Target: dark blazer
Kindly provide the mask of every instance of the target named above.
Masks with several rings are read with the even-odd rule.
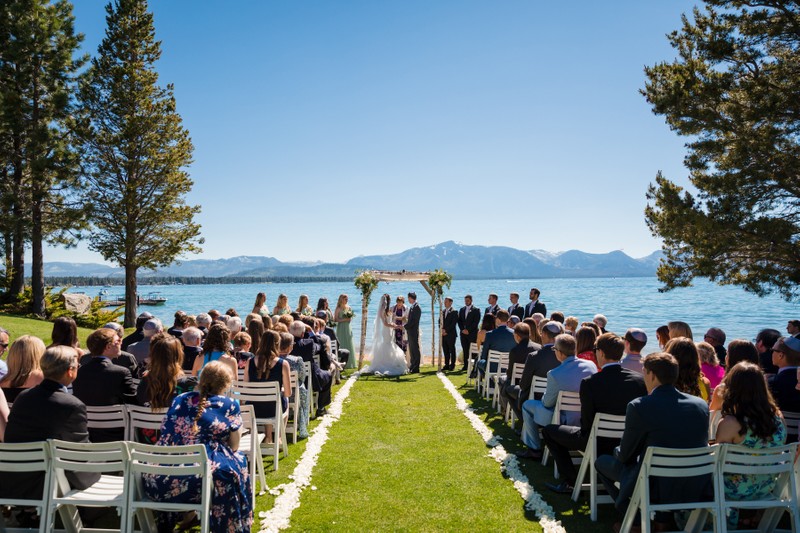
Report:
[[[709,413],[707,403],[700,398],[680,392],[673,386],[662,385],[653,390],[650,395],[632,400],[627,406],[625,428],[620,445],[615,451],[615,457],[623,464],[620,482],[620,498],[629,498],[633,492],[640,467],[640,461],[648,447],[655,446],[674,448],[693,448],[708,446]],[[685,501],[696,501],[710,494],[710,475],[681,478],[655,478],[651,486],[653,501],[661,503],[671,503]]]
[[[499,305],[495,304],[495,305],[486,307],[484,312],[484,316],[487,314],[491,314],[496,316],[497,312],[501,309]]]
[[[480,359],[487,359],[489,350],[493,350],[503,352],[508,352],[518,344],[514,339],[513,331],[505,325],[501,325],[491,331],[487,332],[484,340],[482,344]]]
[[[5,434],[5,442],[12,443],[37,442],[49,439],[57,439],[72,442],[89,442],[87,426],[86,406],[77,398],[69,394],[60,383],[45,378],[39,385],[21,393],[12,406]],[[44,475],[0,472],[0,497],[42,498]],[[75,473],[67,472],[67,478],[72,488],[84,489],[99,479],[101,475],[93,473]]]
[[[536,313],[540,313],[544,316],[547,317],[546,305],[539,300],[534,304],[530,301],[525,307],[525,311],[524,318],[527,318],[531,316]]]
[[[448,313],[446,308],[442,310],[442,327],[447,333],[447,335],[453,339],[457,336],[458,320],[458,313],[455,309],[451,307]]]
[[[136,394],[136,388],[133,383],[130,371],[126,368],[113,364],[109,358],[102,356],[95,356],[78,370],[77,376],[72,385],[73,395],[88,406],[103,406],[132,403],[137,403]],[[89,433],[91,442],[109,442],[117,440],[123,440],[124,434],[123,429],[91,429]]]
[[[524,315],[525,311],[525,307],[517,303],[512,305],[508,307],[508,311],[511,316],[516,316],[522,320],[526,317]]]
[[[143,329],[136,329],[134,332],[127,336],[122,340],[121,349],[127,351],[129,346],[144,339]]]
[[[183,346],[184,353],[183,362],[183,371],[191,373],[195,359],[203,353],[201,347],[189,346]]]
[[[466,306],[460,309],[458,315],[458,325],[460,332],[466,329],[469,333],[466,336],[470,342],[475,342],[477,338],[481,318],[481,314],[478,308],[472,306],[468,315],[466,314]]]
[[[770,381],[769,383],[772,394],[777,404],[781,411],[800,412],[800,391],[796,390],[797,380],[797,373],[795,368],[791,368],[783,371],[779,371]]]
[[[625,415],[628,403],[634,399],[648,395],[642,374],[625,368],[617,364],[605,366],[601,371],[583,380],[580,386],[581,416],[581,431],[580,436],[583,450],[585,449],[596,413],[602,413],[616,415]],[[606,439],[598,439],[598,455],[610,454],[617,443]]]
[[[414,333],[418,332],[421,316],[421,308],[416,302],[410,306],[408,315],[408,319],[404,327],[408,331]]]
[[[531,353],[526,361],[522,377],[520,383],[520,394],[519,398],[524,401],[528,399],[534,376],[546,378],[549,371],[554,368],[560,365],[553,349],[553,345],[549,344],[544,346],[536,352]]]
[[[509,352],[509,365],[506,374],[506,383],[510,383],[514,364],[520,364],[524,365],[527,361],[529,355],[541,349],[542,346],[528,339],[523,339],[520,343],[516,344]]]
[[[318,351],[319,347],[314,338],[307,337],[303,338],[296,338],[291,354],[301,357],[305,361],[310,362],[311,366],[312,382],[312,389],[317,392],[323,389],[330,387],[331,379],[330,372],[321,369],[315,360],[313,356]]]

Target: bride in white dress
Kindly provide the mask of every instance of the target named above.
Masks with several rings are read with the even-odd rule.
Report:
[[[375,320],[371,364],[363,369],[362,373],[373,373],[378,375],[395,376],[408,373],[404,352],[394,343],[394,318],[391,314],[391,297],[386,293],[381,299],[377,316]]]

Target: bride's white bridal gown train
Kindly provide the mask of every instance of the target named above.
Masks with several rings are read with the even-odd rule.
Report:
[[[392,333],[393,329],[384,321],[388,319],[379,315],[375,321],[375,331],[373,341],[372,356],[372,360],[371,364],[363,369],[362,373],[374,373],[380,375],[395,376],[405,374],[408,372],[405,358],[405,354],[397,345],[394,341]]]

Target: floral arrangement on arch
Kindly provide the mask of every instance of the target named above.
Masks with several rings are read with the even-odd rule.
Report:
[[[379,281],[371,271],[364,270],[359,273],[354,280],[354,285],[362,294],[363,300],[368,306],[372,292],[377,288]]]
[[[430,288],[438,296],[442,295],[445,287],[449,289],[453,278],[453,276],[440,268],[430,273],[427,284]]]

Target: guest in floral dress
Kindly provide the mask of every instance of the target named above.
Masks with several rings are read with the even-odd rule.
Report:
[[[723,417],[717,428],[716,438],[718,443],[731,443],[756,449],[767,448],[784,445],[787,437],[786,428],[778,408],[767,387],[763,372],[758,365],[747,362],[740,362],[730,369],[723,382],[725,386],[723,394],[722,413]],[[769,474],[726,474],[724,480],[725,497],[730,500],[752,500],[763,499],[771,495],[775,488],[776,478]],[[739,513],[733,512],[728,517],[728,523],[733,528],[737,522]],[[755,524],[745,524],[748,529]]]
[[[222,362],[213,361],[205,366],[200,377],[199,392],[190,392],[179,395],[172,404],[163,422],[158,445],[169,446],[205,444],[213,479],[210,514],[210,532],[249,532],[252,522],[252,506],[249,474],[245,457],[237,451],[239,445],[242,420],[238,403],[222,395],[231,385],[231,374]],[[168,476],[145,474],[144,479],[144,489],[148,497],[156,501],[179,503],[198,502],[200,495],[200,479],[193,476]],[[159,513],[159,532],[172,531],[179,517],[174,513]]]
[[[348,350],[350,355],[344,369],[356,368],[355,350],[353,344],[353,336],[350,322],[353,316],[353,312],[348,303],[348,296],[345,294],[341,294],[338,299],[336,308],[334,314],[334,319],[336,323],[336,336],[338,340],[339,348]]]
[[[395,343],[399,348],[405,352],[407,347],[407,339],[405,330],[403,327],[408,319],[408,310],[404,304],[405,300],[403,296],[397,296],[396,303],[392,311],[395,325],[400,326],[394,332]]]

